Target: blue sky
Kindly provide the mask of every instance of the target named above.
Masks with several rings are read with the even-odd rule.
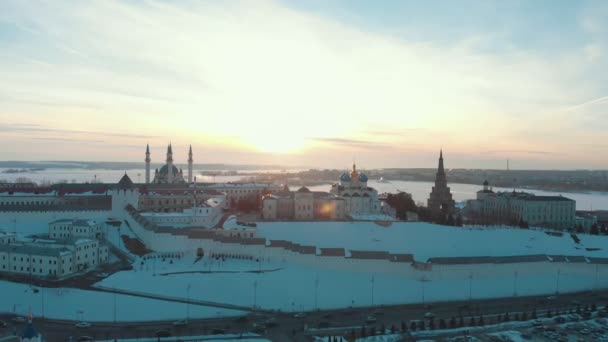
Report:
[[[191,142],[200,163],[278,163],[324,167],[347,167],[354,156],[363,167],[434,167],[437,149],[443,145],[451,167],[502,168],[507,157],[514,168],[607,168],[608,144],[606,140],[608,97],[608,3],[601,1],[294,1],[87,1],[1,1],[0,6],[0,71],[4,81],[0,86],[0,131],[6,143],[0,145],[0,158],[20,160],[100,160],[133,161],[142,159],[144,145],[149,142],[158,161],[168,141],[184,151]]]

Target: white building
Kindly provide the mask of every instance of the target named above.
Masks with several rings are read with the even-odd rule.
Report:
[[[103,236],[103,232],[101,224],[93,220],[75,219],[61,219],[49,223],[49,237],[52,239],[86,238],[93,239],[101,239]]]
[[[330,192],[312,192],[305,186],[294,192],[290,192],[288,188],[264,196],[262,200],[262,214],[264,219],[269,220],[291,219],[300,220],[315,220],[319,219],[332,220],[341,220],[351,217],[382,214],[382,205],[376,190],[367,186],[368,176],[357,171],[354,163],[351,173],[343,173],[340,178],[340,182],[332,185]]]
[[[345,219],[345,199],[328,192],[311,191],[307,188],[303,187],[292,193],[286,186],[283,191],[265,195],[262,200],[262,214],[264,219],[269,220],[317,220],[321,219],[330,220],[341,220]]]
[[[152,212],[143,212],[141,215],[160,226],[193,226],[198,227],[211,228],[218,224],[222,216],[223,212],[224,197],[222,196],[208,199],[202,203],[191,208],[183,210],[183,212],[162,213]]]
[[[14,233],[4,232],[5,231],[0,231],[0,244],[7,244],[14,243],[16,240],[16,236]]]
[[[40,277],[60,278],[82,271],[95,268],[99,265],[107,262],[109,258],[109,251],[108,247],[95,240],[85,239],[70,239],[72,240],[41,242],[39,243],[18,243],[0,244],[0,272],[23,274]]]
[[[273,183],[240,183],[236,182],[234,183],[217,183],[204,187],[204,189],[212,189],[226,194],[227,205],[234,205],[238,200],[259,199],[266,194],[275,192],[281,190],[281,186]]]
[[[468,202],[468,210],[486,220],[490,223],[503,223],[512,224],[525,223],[530,226],[543,227],[562,229],[573,229],[575,225],[576,201],[562,196],[538,196],[530,193],[520,192],[495,192],[489,187],[489,183],[485,180],[483,189],[477,192],[477,199]]]
[[[358,172],[354,163],[353,168],[350,174],[345,172],[340,177],[340,182],[332,185],[330,192],[344,199],[345,203],[345,211],[346,215],[377,214],[381,212],[381,202],[379,201],[377,191],[373,188],[367,186],[368,177],[363,173]]]

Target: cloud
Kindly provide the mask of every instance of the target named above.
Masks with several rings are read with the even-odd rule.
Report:
[[[543,155],[561,155],[561,153],[549,151],[533,150],[492,150],[490,151],[483,151],[480,153],[485,154],[499,154],[503,155],[510,154],[522,154]]]
[[[25,124],[22,123],[18,124],[0,124],[0,131],[7,132],[34,133],[45,133],[68,134],[81,134],[112,137],[132,138],[141,139],[153,139],[160,138],[160,136],[146,135],[137,134],[117,133],[79,130],[57,129],[44,126],[37,124]],[[55,140],[61,140],[59,137]],[[49,140],[52,138],[44,138]]]
[[[484,29],[448,42],[429,40],[422,29],[402,20],[399,27],[378,30],[301,10],[277,1],[239,2],[156,2],[91,1],[76,3],[58,0],[54,1],[0,1],[0,23],[11,26],[11,38],[0,37],[1,121],[10,122],[17,116],[21,121],[40,124],[39,130],[0,126],[0,130],[34,136],[88,134],[110,140],[159,139],[205,146],[214,162],[231,162],[253,152],[234,144],[233,140],[282,144],[294,140],[307,140],[335,147],[324,160],[329,163],[340,158],[350,159],[351,148],[365,149],[378,164],[394,162],[405,146],[433,152],[441,144],[470,155],[487,150],[535,151],[538,145],[563,150],[565,154],[580,153],[581,145],[599,139],[601,132],[586,130],[587,121],[562,110],[607,94],[602,58],[591,64],[586,61],[591,52],[579,47],[547,52],[527,49],[509,40],[508,27],[501,27],[499,33]],[[298,165],[317,161],[319,149],[297,150]],[[599,19],[586,24],[593,39],[587,43],[601,42]],[[130,151],[117,150],[103,158],[142,159]],[[564,144],[564,131],[578,136]],[[0,147],[0,156],[12,155],[16,152]],[[85,157],[95,154],[83,148],[76,152]],[[59,139],[52,147],[61,152]],[[500,43],[502,49],[490,49]]]

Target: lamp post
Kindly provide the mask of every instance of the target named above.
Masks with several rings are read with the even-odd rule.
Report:
[[[116,288],[114,288],[113,291],[113,320],[115,324],[117,320],[117,303]]]
[[[190,298],[189,294],[191,286],[191,283],[188,283],[187,288],[187,305],[186,322],[190,321],[189,320],[189,312]]]
[[[513,295],[514,297],[517,296],[517,284],[518,272],[516,271],[514,271],[514,276],[513,291]]]
[[[374,287],[375,279],[373,274],[371,277],[371,305],[373,308],[374,304]]]
[[[556,283],[556,294],[559,294],[559,284],[561,269],[558,268],[557,272]]]
[[[472,300],[472,284],[473,274],[474,273],[470,272],[469,277],[469,301]]]
[[[254,312],[257,304],[257,280],[258,279],[254,280],[254,285],[253,283],[254,291],[254,295],[253,308]]]
[[[314,300],[315,306],[315,310],[319,309],[318,308],[318,292],[319,280],[318,275],[317,273],[315,280],[315,296]]]

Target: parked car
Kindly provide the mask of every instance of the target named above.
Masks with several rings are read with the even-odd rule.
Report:
[[[90,328],[92,326],[91,323],[82,321],[83,322],[79,322],[75,324],[75,327],[80,328]]]
[[[330,326],[330,322],[328,321],[321,321],[318,326],[320,328],[329,328]]]
[[[435,315],[433,313],[429,312],[428,312],[424,314],[424,317],[428,319],[431,319],[435,317]]]
[[[301,312],[294,314],[293,317],[296,318],[304,318],[306,317],[306,313],[302,312]]]
[[[104,272],[97,274],[97,277],[101,278],[105,278],[109,276],[109,274]]]
[[[264,323],[265,327],[268,328],[276,327],[278,324],[275,318],[268,318]]]
[[[215,335],[219,335],[224,334],[227,332],[223,329],[219,328],[215,328],[212,330],[212,334]]]
[[[16,316],[12,318],[12,321],[15,323],[22,323],[26,322],[26,319],[24,317],[20,316]]]
[[[184,320],[179,320],[174,322],[173,321],[173,326],[186,326],[188,323],[188,321]]]
[[[556,316],[558,317],[554,317],[553,321],[557,324],[562,324],[566,322],[566,318],[562,316]]]
[[[5,321],[1,320],[0,321],[0,328],[4,328],[7,327],[7,323]]]
[[[171,332],[167,330],[158,330],[155,332],[155,336],[158,337],[169,337],[171,336]]]
[[[378,322],[377,321],[377,318],[373,316],[368,316],[365,321],[365,322],[369,324],[374,323]]]
[[[88,336],[81,336],[76,339],[77,342],[92,342],[95,340],[92,337]]]

